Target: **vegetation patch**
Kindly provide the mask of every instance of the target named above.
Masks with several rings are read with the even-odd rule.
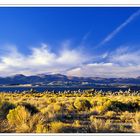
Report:
[[[112,101],[109,107],[108,106],[108,110],[117,112],[122,111],[124,111],[135,112],[140,110],[140,107],[138,102],[131,102],[125,103],[118,101]]]
[[[8,102],[1,102],[0,105],[0,118],[1,118],[5,119],[7,115],[9,113],[9,109],[10,110],[15,108],[15,105],[12,103]]]
[[[31,114],[32,115],[33,115],[39,112],[39,111],[35,106],[30,104],[30,103],[23,102],[21,105],[25,107]]]
[[[140,132],[140,97],[137,93],[132,94],[128,92],[115,93],[111,93],[109,92],[105,93],[101,91],[100,92],[93,90],[92,92],[87,91],[81,92],[80,91],[71,93],[72,92],[65,92],[53,93],[49,92],[37,93],[17,93],[13,94],[9,93],[0,93],[0,100],[1,98],[0,107],[0,132],[3,133],[117,133],[121,132],[126,133],[133,133]]]
[[[74,107],[78,110],[83,111],[84,110],[88,110],[92,107],[89,101],[85,99],[83,99],[77,98],[75,102],[74,103]]]

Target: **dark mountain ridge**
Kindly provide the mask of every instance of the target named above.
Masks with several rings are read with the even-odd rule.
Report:
[[[41,74],[37,75],[27,76],[21,74],[17,74],[17,75],[6,77],[0,77],[0,85],[11,85],[26,84],[30,84],[35,85],[33,84],[43,85],[47,85],[51,83],[52,85],[57,83],[62,84],[78,84],[82,84],[86,82],[88,84],[120,84],[140,84],[140,77],[134,78],[110,78],[92,77],[84,77],[68,76],[60,74],[51,74],[53,75]]]

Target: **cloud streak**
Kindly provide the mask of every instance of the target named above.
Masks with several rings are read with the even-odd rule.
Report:
[[[113,31],[102,40],[96,47],[98,47],[102,46],[108,42],[113,38],[124,28],[137,17],[140,16],[140,10],[139,10],[134,13],[129,17],[127,18],[129,19],[127,19],[119,26]]]

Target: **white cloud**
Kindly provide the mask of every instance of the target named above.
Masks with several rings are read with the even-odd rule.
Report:
[[[56,61],[60,64],[70,65],[74,66],[72,65],[77,65],[81,64],[87,60],[88,60],[84,55],[83,53],[82,55],[82,52],[75,50],[62,50],[62,53],[61,51],[60,55]]]
[[[45,44],[43,44],[39,47],[33,47],[31,50],[30,54],[26,55],[19,52],[15,46],[9,46],[9,49],[0,54],[0,76],[7,76],[21,73],[26,75],[30,75],[44,73],[57,73],[66,74],[71,76],[94,77],[135,77],[140,76],[140,50],[132,50],[130,46],[126,47],[123,46],[119,48],[112,52],[103,53],[103,54],[97,56],[95,55],[87,55],[82,51],[78,49],[69,49],[66,47],[62,48],[59,52],[54,52]],[[92,63],[91,58],[95,58],[93,62]]]
[[[111,77],[109,78],[118,77],[127,77],[125,78],[132,77],[136,77],[140,75],[140,65],[136,66],[126,66],[124,67],[119,65],[108,63],[97,63],[95,64],[85,65],[77,69],[77,68],[70,70],[67,72],[67,75],[74,76],[82,76],[84,75],[86,77],[103,77],[107,78]]]
[[[30,55],[25,55],[20,52],[19,52],[15,46],[9,46],[9,50],[8,48],[0,57],[0,76],[5,76],[22,73],[22,74],[29,75],[41,73],[61,73],[73,67],[80,65],[85,62],[90,58],[86,56],[85,56],[83,52],[75,49],[69,49],[63,48],[65,49],[60,49],[60,52],[52,52],[48,47],[46,44],[43,44],[39,47],[33,47],[31,50],[31,51]]]
[[[107,77],[105,78],[112,77],[127,77],[125,78],[132,77],[136,77],[140,76],[140,52],[139,50],[135,50],[129,49],[132,47],[121,47],[116,50],[112,52],[107,54],[106,56],[107,58],[106,62],[103,60],[100,62],[89,63],[80,67],[72,69],[68,71],[67,72],[68,75],[80,76],[93,77]]]
[[[121,47],[117,49],[117,50],[110,54],[109,59],[110,62],[115,63],[126,66],[129,65],[140,65],[140,60],[139,62],[140,58],[140,50],[133,50],[132,51],[131,46],[129,47]]]
[[[29,63],[31,64],[29,65],[44,65],[51,66],[54,62],[56,58],[57,57],[55,53],[49,51],[49,50],[46,44],[41,44],[43,45],[39,48],[32,48],[32,52],[31,56],[30,56],[27,58]]]

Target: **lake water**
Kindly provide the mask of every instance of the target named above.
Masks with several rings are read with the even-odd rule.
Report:
[[[112,92],[121,90],[124,91],[128,90],[129,88],[124,88],[110,87],[0,87],[0,92],[11,92],[20,91],[18,92],[26,91],[32,89],[33,89],[39,92],[48,91],[46,90],[50,91],[54,91],[55,92],[68,90],[72,91],[79,90],[79,89],[82,90],[93,89],[93,88],[97,90],[98,92],[99,90],[106,91],[114,91]],[[130,87],[131,90],[135,90],[136,91],[140,90],[140,87],[132,87],[131,89]]]

